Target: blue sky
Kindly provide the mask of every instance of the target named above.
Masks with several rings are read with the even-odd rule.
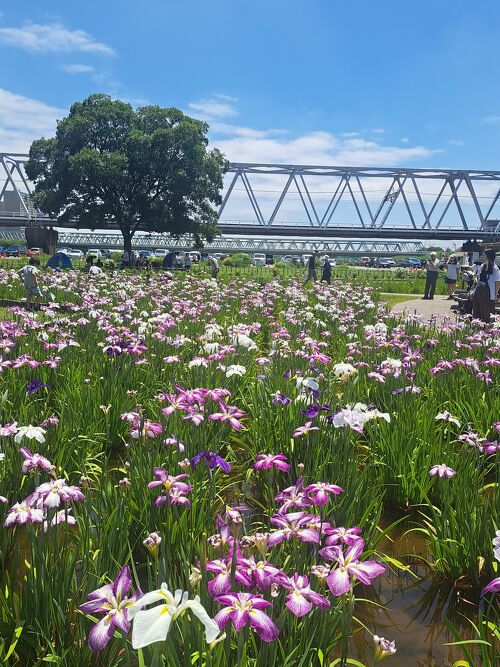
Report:
[[[497,169],[500,144],[500,93],[498,67],[500,36],[500,4],[496,0],[410,3],[364,0],[352,4],[333,0],[253,0],[249,3],[224,0],[149,0],[141,5],[117,0],[88,0],[81,2],[27,0],[3,6],[0,21],[0,150],[27,150],[31,139],[52,132],[55,118],[60,117],[72,102],[98,90],[137,104],[151,103],[176,106],[210,121],[213,141],[234,161],[426,166]]]

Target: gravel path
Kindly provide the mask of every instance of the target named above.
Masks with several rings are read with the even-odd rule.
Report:
[[[395,313],[405,313],[412,315],[416,314],[426,320],[434,316],[440,321],[446,318],[456,320],[455,312],[450,310],[451,305],[456,302],[449,300],[444,296],[435,296],[433,300],[413,299],[395,304],[391,311]]]

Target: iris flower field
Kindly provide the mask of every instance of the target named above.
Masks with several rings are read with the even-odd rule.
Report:
[[[81,667],[299,667],[370,666],[384,659],[388,665],[494,667],[499,652],[500,544],[499,441],[500,425],[500,320],[487,325],[474,321],[426,322],[390,314],[373,289],[344,283],[304,286],[292,278],[258,280],[238,276],[218,283],[205,276],[144,275],[127,271],[91,277],[73,270],[39,275],[48,306],[34,313],[17,306],[6,309],[0,322],[0,559],[0,655],[3,665]],[[383,582],[420,581],[424,572],[426,579],[462,604],[460,619],[444,620],[443,662],[426,661],[426,645],[379,619],[391,611],[382,590]],[[20,281],[14,269],[0,269],[0,296],[19,293]],[[396,537],[426,545],[419,555],[399,547]]]

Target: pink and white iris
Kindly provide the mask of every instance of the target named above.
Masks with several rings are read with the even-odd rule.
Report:
[[[363,551],[365,544],[364,540],[360,538],[353,543],[344,554],[341,546],[332,546],[321,549],[319,553],[323,558],[333,561],[337,564],[327,577],[326,581],[331,592],[335,596],[340,596],[350,591],[356,580],[366,585],[370,585],[372,580],[381,574],[386,570],[385,566],[376,561],[369,560],[365,561],[360,561],[359,559]]]
[[[328,599],[312,590],[307,576],[295,573],[293,577],[282,577],[279,582],[284,588],[291,591],[287,596],[286,607],[297,617],[301,617],[310,612],[314,605],[321,609],[326,609],[331,605]]]
[[[225,606],[217,614],[214,619],[222,631],[231,621],[236,632],[238,632],[248,625],[255,630],[258,636],[265,642],[272,642],[279,636],[279,630],[271,619],[263,610],[271,606],[271,602],[264,599],[260,596],[244,592],[230,593],[219,597],[216,601]]]

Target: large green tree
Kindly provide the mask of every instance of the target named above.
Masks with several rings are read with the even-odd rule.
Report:
[[[62,222],[72,220],[78,228],[100,229],[119,228],[123,236],[125,249],[130,251],[133,236],[139,228],[148,231],[170,233],[175,237],[188,233],[193,235],[195,245],[201,245],[204,240],[211,240],[217,232],[217,217],[215,206],[220,204],[223,177],[228,165],[219,149],[208,150],[207,124],[184,114],[178,109],[147,106],[135,110],[128,104],[99,93],[72,105],[68,116],[58,123],[55,137],[33,141],[26,167],[27,176],[35,185],[34,199],[39,208]]]

